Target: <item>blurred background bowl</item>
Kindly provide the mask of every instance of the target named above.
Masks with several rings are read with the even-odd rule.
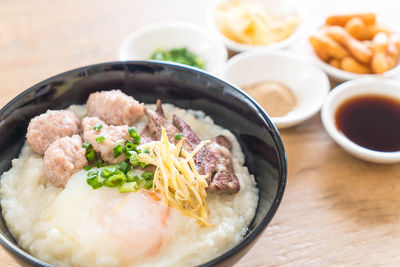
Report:
[[[355,79],[366,78],[392,78],[396,76],[400,75],[400,65],[399,63],[393,68],[381,74],[359,74],[351,72],[346,71],[332,66],[324,61],[320,58],[318,56],[315,52],[308,39],[307,42],[307,47],[303,47],[308,50],[309,50],[307,54],[310,55],[311,59],[326,72],[330,79],[336,83],[339,83]],[[394,33],[398,33],[397,27],[393,25],[398,25],[390,21],[384,19],[383,21],[377,16],[377,24],[383,26],[387,29]],[[325,18],[324,21],[315,25],[311,30],[310,28],[310,33],[314,33],[323,26],[317,26],[321,25],[325,22]]]
[[[310,53],[313,59],[327,74],[333,81],[338,82],[342,82],[355,79],[366,78],[391,78],[400,74],[400,64],[397,64],[394,68],[387,71],[381,74],[359,74],[346,71],[343,70],[332,66],[320,59],[310,47],[311,51],[312,50]]]
[[[347,100],[356,96],[372,94],[375,95],[389,96],[400,101],[400,82],[395,80],[379,78],[366,78],[362,79],[358,79],[346,82],[333,89],[324,102],[321,113],[321,117],[324,128],[333,140],[344,149],[355,157],[368,161],[378,163],[391,163],[400,162],[400,152],[384,152],[368,149],[355,143],[349,139],[336,127],[335,115],[339,106]],[[372,124],[371,128],[375,126]]]
[[[222,39],[226,47],[230,50],[237,53],[243,52],[251,50],[262,49],[276,49],[285,48],[290,46],[301,38],[305,33],[308,26],[308,22],[306,12],[304,8],[300,8],[300,6],[292,1],[290,2],[282,0],[264,0],[258,1],[271,11],[280,12],[287,12],[292,11],[296,13],[300,18],[300,22],[296,29],[294,33],[287,38],[281,41],[264,45],[250,45],[237,42],[230,39],[220,32],[215,22],[214,15],[216,10],[221,3],[227,2],[227,0],[216,0],[210,7],[206,15],[206,21],[207,25],[211,32],[212,32],[220,38]]]
[[[287,166],[285,151],[280,137],[275,127],[263,110],[250,98],[244,93],[233,86],[205,72],[189,67],[162,62],[131,61],[133,62],[116,62],[99,64],[75,69],[50,78],[32,87],[16,97],[0,111],[0,173],[7,171],[11,166],[11,160],[17,157],[25,141],[26,130],[30,119],[50,109],[63,109],[72,104],[81,104],[85,103],[89,95],[96,91],[118,88],[141,102],[154,103],[158,99],[162,99],[163,103],[171,103],[181,108],[188,109],[201,110],[211,117],[217,124],[230,130],[237,138],[245,155],[245,164],[248,168],[250,173],[254,175],[259,189],[259,201],[255,216],[244,237],[232,248],[202,265],[207,266],[218,264],[222,266],[230,266],[241,258],[265,229],[277,210],[283,195],[286,182]],[[0,242],[12,252],[19,257],[38,266],[50,266],[33,257],[19,247],[9,232],[1,215],[0,220]]]
[[[297,99],[297,104],[294,109],[284,116],[280,117],[271,117],[271,119],[278,128],[285,128],[296,125],[310,118],[317,113],[320,109],[324,100],[330,89],[329,80],[324,72],[303,58],[295,53],[281,50],[269,51],[263,51],[259,50],[246,52],[233,57],[227,63],[224,70],[222,72],[221,77],[239,87],[245,85],[249,85],[264,81],[271,81],[278,82],[286,86],[293,92]]]
[[[201,59],[205,61],[205,70],[211,73],[216,73],[220,70],[227,59],[227,52],[225,47],[220,39],[198,25],[178,21],[176,22],[167,22],[147,25],[129,35],[123,42],[119,48],[118,59],[122,61],[133,60],[149,60],[155,50],[160,49],[169,50],[175,48],[186,48],[197,55]]]

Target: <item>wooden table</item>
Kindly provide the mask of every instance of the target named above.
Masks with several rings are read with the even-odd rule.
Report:
[[[400,165],[380,165],[363,162],[349,155],[335,144],[324,131],[318,114],[300,126],[280,131],[286,148],[289,170],[286,190],[281,206],[270,224],[257,243],[236,266],[328,266],[334,265],[389,266],[400,265]],[[204,25],[204,16],[208,6],[212,1],[154,0],[150,1],[132,0],[104,1],[88,0],[53,1],[1,0],[0,5],[0,105],[2,106],[28,87],[50,76],[80,66],[117,59],[118,46],[127,34],[149,23],[168,20],[183,20]],[[296,1],[308,9],[312,27],[316,27],[318,22],[326,14],[337,12],[346,12],[359,9],[356,1],[347,0],[335,1]],[[361,10],[371,10],[383,15],[383,19],[396,21],[400,7],[396,0],[363,1]],[[0,266],[24,266],[22,262],[15,262],[4,248],[0,247]],[[305,38],[291,48],[304,53]]]

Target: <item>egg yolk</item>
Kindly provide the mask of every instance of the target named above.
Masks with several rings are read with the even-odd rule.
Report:
[[[94,190],[86,184],[85,172],[79,172],[71,177],[64,190],[58,194],[53,204],[49,218],[58,230],[70,238],[76,245],[81,247],[83,252],[87,251],[93,258],[98,259],[109,257],[118,261],[118,265],[129,265],[156,255],[169,241],[172,235],[170,219],[170,211],[168,207],[164,206],[158,197],[145,189],[135,193],[119,193],[117,188],[102,188]]]

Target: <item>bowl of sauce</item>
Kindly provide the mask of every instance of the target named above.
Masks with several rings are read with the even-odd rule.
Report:
[[[325,128],[334,141],[351,154],[361,159],[372,162],[381,163],[394,163],[400,161],[400,82],[394,80],[379,78],[369,78],[349,81],[338,86],[329,94],[324,103],[321,114],[322,121]]]
[[[266,111],[277,128],[281,129],[291,127],[302,123],[317,114],[321,107],[323,102],[329,91],[330,87],[328,79],[325,73],[306,59],[295,53],[278,49],[273,51],[264,50],[248,51],[237,55],[229,59],[221,73],[221,77],[244,90],[244,91],[257,101],[260,106]]]

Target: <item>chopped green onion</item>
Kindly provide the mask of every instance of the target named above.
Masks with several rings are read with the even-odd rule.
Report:
[[[150,58],[150,59],[163,60],[171,61],[184,64],[193,66],[199,68],[204,69],[205,62],[194,53],[189,50],[185,47],[181,48],[175,48],[170,50],[158,49],[154,51]]]
[[[97,131],[96,132],[100,130],[102,128],[102,124],[98,123],[100,124],[95,125],[93,128],[93,130]]]
[[[129,159],[130,158],[132,154],[137,153],[134,151],[126,151],[124,152],[127,159],[128,158]]]
[[[127,181],[130,182],[137,182],[141,179],[136,175],[134,175],[130,172],[128,172],[126,176],[127,176]]]
[[[89,171],[92,167],[88,165],[84,167],[84,170],[88,171],[88,169]]]
[[[133,138],[134,144],[138,145],[140,142],[140,137],[135,127],[130,127],[129,129],[128,127],[128,132],[131,137]]]
[[[88,185],[92,186],[93,189],[97,189],[103,186],[103,184],[98,180],[98,176],[94,176],[96,177],[87,178],[87,180],[86,180]]]
[[[92,146],[91,143],[87,142],[84,142],[82,146],[82,148],[88,149],[93,147]]]
[[[136,182],[129,182],[122,184],[119,188],[119,192],[122,193],[135,192],[139,190],[139,187]]]
[[[106,186],[111,187],[115,187],[124,184],[127,180],[126,176],[123,174],[115,174],[113,175],[107,179],[103,181],[103,184]]]
[[[91,143],[87,142],[84,142],[82,146],[82,147],[86,149],[86,157],[89,162],[90,162],[95,159],[95,153],[92,147]]]
[[[115,166],[110,166],[106,168],[104,168],[101,172],[101,177],[106,178],[110,177],[112,175],[117,173],[115,173],[117,169],[117,167]]]
[[[149,181],[154,179],[154,173],[150,172],[146,171],[148,172],[143,172],[141,176],[144,180]]]
[[[143,187],[148,190],[152,188],[153,186],[153,182],[151,181],[146,181]]]
[[[130,157],[133,153],[137,151],[137,145],[134,144],[128,140],[128,141],[125,142],[124,151],[126,157],[129,158],[130,158]]]
[[[119,144],[113,148],[114,156],[114,158],[116,158],[122,154],[123,152],[123,148],[121,144]]]
[[[125,173],[124,173],[118,169],[116,169],[113,173],[113,175],[116,174],[124,174],[125,176]],[[118,166],[116,167],[118,168]]]
[[[124,161],[122,162],[121,162],[118,168],[124,173],[126,173],[130,170],[130,166]]]
[[[133,167],[137,166],[139,164],[138,155],[136,152],[132,152],[131,156],[130,157],[130,162]]]
[[[88,172],[87,176],[88,174],[88,178],[90,176],[95,176],[99,175],[99,171],[96,170]]]
[[[125,148],[127,151],[136,150],[137,148],[137,146],[133,144],[133,143],[128,140],[128,141],[125,142]]]
[[[103,169],[101,173],[101,177],[106,178],[110,177],[113,173],[106,169]]]
[[[146,164],[145,162],[141,162],[139,163],[141,167],[141,168],[145,168],[151,164]]]
[[[181,140],[182,138],[182,134],[178,133],[180,134],[175,134],[174,138],[176,139],[174,140]]]
[[[119,191],[121,193],[133,192],[137,192],[140,189],[136,182],[127,182],[120,186]]]
[[[87,173],[88,178],[89,177],[93,177],[98,176],[98,171],[96,170],[92,171],[91,171]]]
[[[143,153],[145,153],[149,154],[150,152],[151,151],[147,148],[145,149],[144,149]]]
[[[106,166],[105,165],[105,163],[103,159],[99,159],[96,164],[96,167],[99,168]]]
[[[129,127],[128,130],[129,135],[132,137],[135,135],[137,135],[137,131],[135,127]]]
[[[95,139],[96,142],[99,143],[99,144],[104,142],[105,138],[104,136],[96,136]]]
[[[95,158],[95,153],[93,149],[91,148],[87,149],[86,150],[86,157],[88,161],[89,162],[93,161]]]
[[[93,189],[96,189],[102,187],[102,183],[98,181],[98,172],[97,170],[95,171],[91,171],[87,173],[87,181],[88,185],[92,186]]]
[[[146,181],[144,179],[140,178],[139,179],[137,182],[138,185],[142,187],[143,187],[143,186]]]

